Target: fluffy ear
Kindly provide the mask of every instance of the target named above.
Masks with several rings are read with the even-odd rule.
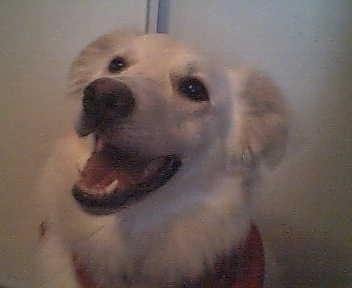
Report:
[[[245,164],[251,165],[262,161],[272,166],[278,163],[285,151],[288,131],[287,126],[287,112],[283,98],[280,89],[275,85],[271,79],[262,72],[244,69],[230,72],[230,78],[234,87],[234,121],[233,130],[231,134],[231,150],[235,159]]]
[[[118,31],[116,30],[101,36],[97,39],[86,46],[74,60],[71,65],[68,77],[69,87],[68,94],[73,96],[82,93],[83,88],[96,76],[97,72],[101,71],[105,66],[101,64],[109,60],[108,57],[114,56],[115,50],[121,45],[139,34],[131,31],[125,32]]]

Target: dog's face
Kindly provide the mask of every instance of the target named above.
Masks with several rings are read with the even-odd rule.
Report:
[[[83,136],[93,134],[96,140],[92,154],[73,189],[73,195],[88,211],[110,212],[140,200],[167,183],[178,171],[185,169],[201,155],[205,155],[220,142],[222,153],[219,157],[256,161],[261,156],[270,152],[272,147],[278,147],[284,142],[285,134],[284,110],[276,88],[264,78],[254,73],[242,72],[231,77],[226,69],[175,42],[165,35],[151,35],[135,36],[118,33],[111,33],[100,38],[88,46],[74,62],[70,75],[71,87],[71,95],[81,103],[81,111],[76,127],[78,135]],[[263,92],[251,91],[251,86]]]

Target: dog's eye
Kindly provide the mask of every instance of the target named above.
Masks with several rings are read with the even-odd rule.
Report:
[[[127,67],[127,63],[123,57],[118,56],[111,60],[111,61],[108,68],[111,73],[117,73],[121,71]]]
[[[193,101],[201,102],[202,101],[209,101],[208,91],[202,82],[196,78],[192,77],[187,77],[182,79],[181,79],[179,83],[179,89],[182,94]]]

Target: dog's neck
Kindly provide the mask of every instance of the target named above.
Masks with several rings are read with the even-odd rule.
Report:
[[[264,254],[262,242],[260,234],[256,227],[253,224],[246,238],[242,245],[227,255],[218,258],[215,265],[215,269],[210,269],[204,273],[197,279],[185,279],[180,283],[176,283],[171,287],[180,288],[220,287],[225,288],[227,287],[246,288],[250,287],[255,288],[260,288],[263,286],[264,278]],[[82,288],[103,288],[92,280],[90,275],[80,261],[79,255],[73,255],[72,259],[78,282]]]

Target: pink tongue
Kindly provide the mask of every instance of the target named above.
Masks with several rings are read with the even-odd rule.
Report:
[[[76,185],[83,191],[90,194],[105,194],[118,191],[119,190],[123,190],[138,183],[138,179],[141,178],[140,172],[131,170],[120,166],[124,165],[119,165],[114,160],[111,154],[105,151],[101,151],[99,152],[94,152],[88,160],[80,176],[81,176]],[[109,191],[109,186],[114,184],[114,191]],[[137,168],[136,170],[141,170]]]

